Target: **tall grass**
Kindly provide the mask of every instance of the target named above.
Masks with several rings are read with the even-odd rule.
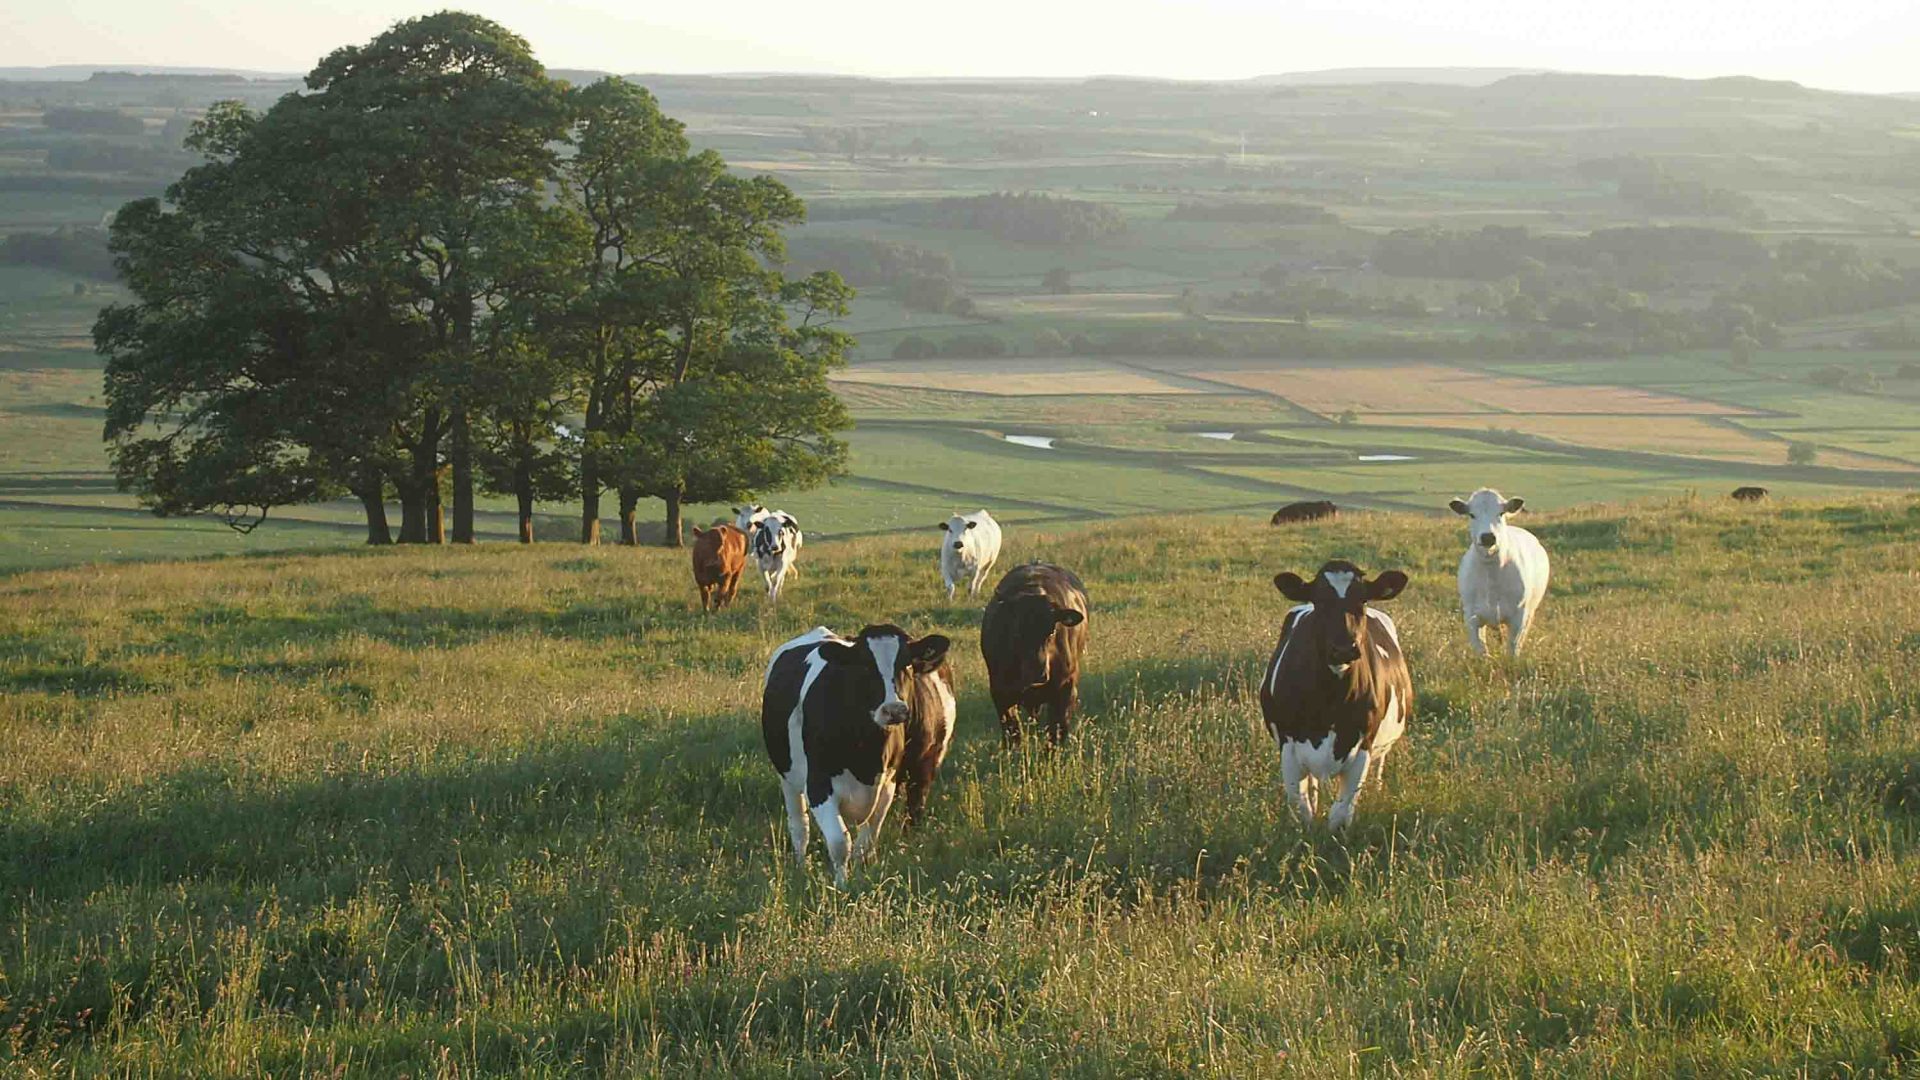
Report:
[[[1063,751],[1002,752],[976,653],[978,605],[940,597],[932,533],[812,547],[779,609],[750,594],[728,613],[701,615],[682,552],[499,546],[83,568],[0,579],[0,1058],[17,1075],[1081,1075],[1822,1075],[1910,1073],[1920,1046],[1920,732],[1920,501],[1889,498],[1755,509],[1683,501],[1567,512],[1532,522],[1555,557],[1555,589],[1521,662],[1469,663],[1457,621],[1451,571],[1464,537],[1451,521],[1372,514],[1290,531],[1214,518],[1133,522],[1068,534],[1011,531],[1009,557],[1045,556],[1078,569],[1093,597],[1085,724]],[[772,645],[819,621],[847,630],[880,618],[958,638],[962,730],[918,835],[891,832],[844,892],[819,864],[795,868],[755,720],[761,667]],[[1251,689],[1286,606],[1267,579],[1336,554],[1414,575],[1394,610],[1415,671],[1415,723],[1343,841],[1303,831],[1287,816]]]

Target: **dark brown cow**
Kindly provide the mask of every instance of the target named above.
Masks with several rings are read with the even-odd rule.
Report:
[[[1366,605],[1396,597],[1408,583],[1405,573],[1389,570],[1370,582],[1362,570],[1348,561],[1327,561],[1310,583],[1289,572],[1274,577],[1275,587],[1297,604],[1285,618],[1279,642],[1259,689],[1264,720],[1281,753],[1284,794],[1304,824],[1315,818],[1318,784],[1338,778],[1341,786],[1328,814],[1328,826],[1338,832],[1350,821],[1361,789],[1410,722],[1413,699],[1410,676],[1392,619]]]
[[[1022,733],[1017,710],[1023,707],[1036,720],[1043,705],[1048,711],[1049,741],[1057,745],[1067,737],[1087,633],[1088,598],[1083,585],[1072,572],[1051,564],[1036,562],[1015,567],[1001,579],[983,613],[981,647],[1006,745],[1018,745]]]
[[[746,535],[731,524],[718,523],[709,529],[693,528],[695,539],[692,549],[692,570],[695,583],[699,591],[703,610],[716,610],[730,605],[734,598],[745,566]]]
[[[1335,517],[1338,509],[1332,501],[1321,500],[1297,502],[1286,505],[1275,512],[1270,520],[1270,525],[1279,525],[1315,521]]]
[[[1757,486],[1743,486],[1735,489],[1731,494],[1731,498],[1738,501],[1749,502],[1756,502],[1764,500],[1769,496],[1768,488]]]

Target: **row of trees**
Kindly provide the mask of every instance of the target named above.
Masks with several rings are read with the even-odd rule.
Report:
[[[114,219],[110,242],[135,302],[105,309],[94,330],[107,364],[108,437],[119,480],[163,514],[218,510],[255,524],[273,507],[351,495],[365,507],[369,543],[391,541],[386,502],[399,501],[401,543],[448,539],[444,503],[451,501],[451,540],[473,541],[476,491],[514,496],[522,541],[530,541],[536,500],[577,497],[583,543],[599,542],[602,496],[617,495],[623,542],[637,542],[637,503],[648,496],[665,502],[666,543],[679,544],[682,505],[819,482],[844,470],[846,414],[825,381],[851,341],[825,324],[844,312],[852,291],[831,272],[791,281],[779,272],[782,228],[802,219],[802,202],[774,179],[735,177],[715,153],[697,153],[644,89],[613,78],[578,89],[548,78],[523,40],[488,20],[452,11],[404,22],[364,46],[336,50],[307,76],[308,93],[287,95],[264,113],[222,103],[194,128],[188,146],[207,158],[157,198],[129,203]]]

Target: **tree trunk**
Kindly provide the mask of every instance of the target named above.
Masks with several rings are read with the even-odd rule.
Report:
[[[598,545],[600,541],[600,501],[602,482],[595,454],[591,446],[591,436],[598,430],[601,423],[601,408],[598,388],[590,388],[586,408],[579,473],[581,486],[581,522],[580,543],[590,545]]]
[[[682,546],[682,494],[678,491],[670,491],[663,497],[666,505],[665,532],[663,539],[663,547],[678,548]]]
[[[360,487],[358,494],[363,504],[368,534],[366,542],[370,545],[387,545],[393,542],[385,507],[383,488],[376,475],[370,482]]]
[[[619,492],[620,515],[620,544],[631,546],[638,544],[637,527],[637,504],[640,494],[636,489],[623,486]]]
[[[532,486],[532,473],[531,448],[522,446],[515,465],[514,488],[518,504],[519,540],[521,544],[531,544],[534,540],[533,514],[535,501]]]
[[[432,475],[432,481],[428,489],[426,501],[427,507],[427,543],[436,544],[445,544],[447,539],[444,502],[440,486],[441,475],[439,470],[435,470]]]
[[[474,490],[471,451],[471,431],[469,417],[464,406],[457,406],[451,414],[451,443],[450,452],[453,512],[452,539],[454,543],[471,544],[475,542],[474,523]]]
[[[402,523],[398,541],[403,544],[426,543],[426,490],[413,483],[395,483],[402,510]]]

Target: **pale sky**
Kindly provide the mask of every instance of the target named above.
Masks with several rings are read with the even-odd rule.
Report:
[[[1920,0],[1213,0],[1050,3],[1045,0],[984,0],[936,5],[897,0],[474,0],[456,6],[494,18],[529,39],[546,66],[622,72],[820,72],[883,76],[1072,76],[1108,74],[1217,79],[1339,67],[1489,66],[1700,77],[1738,73],[1853,91],[1920,91]],[[202,66],[304,72],[328,49],[370,38],[395,21],[451,5],[360,0],[300,4],[222,0],[0,0],[0,67],[68,64]]]

